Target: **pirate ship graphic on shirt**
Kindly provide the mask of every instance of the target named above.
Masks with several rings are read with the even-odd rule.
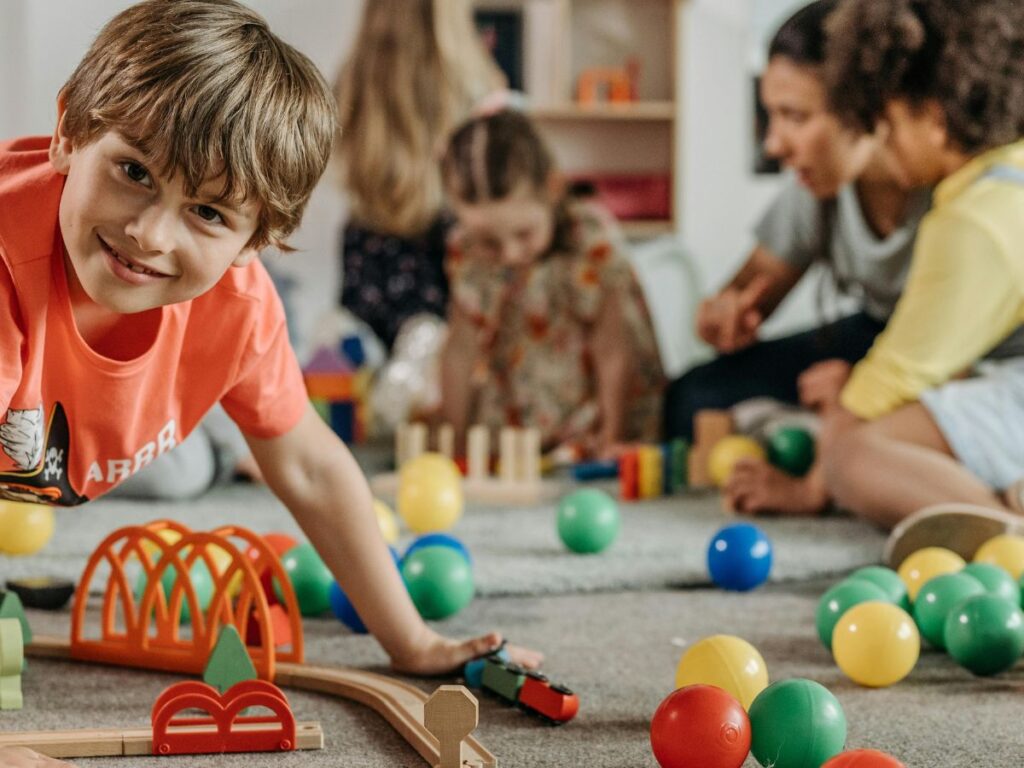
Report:
[[[70,428],[63,406],[56,402],[51,411],[48,423],[44,424],[44,413],[42,405],[35,409],[25,410],[8,410],[5,423],[0,424],[0,448],[14,463],[17,469],[0,472],[0,498],[16,501],[40,503],[62,506],[72,506],[84,503],[88,498],[76,492],[71,486],[67,471],[70,451]]]

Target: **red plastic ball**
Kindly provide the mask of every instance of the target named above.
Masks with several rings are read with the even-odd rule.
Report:
[[[907,768],[904,764],[892,756],[878,750],[866,749],[860,749],[841,753],[825,763],[821,768]]]
[[[273,552],[274,551],[280,558],[286,552],[296,546],[298,542],[295,538],[286,534],[277,532],[262,535],[264,540]]]
[[[662,768],[740,768],[750,751],[751,731],[749,719],[741,704],[731,695],[717,687],[705,685],[693,685],[677,689],[661,703],[653,717],[651,728],[651,744],[655,757]]]

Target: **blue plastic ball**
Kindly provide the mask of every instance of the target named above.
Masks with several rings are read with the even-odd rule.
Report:
[[[762,585],[767,579],[772,566],[773,554],[771,542],[761,529],[749,523],[738,523],[721,528],[712,538],[707,553],[708,571],[713,582],[724,589],[736,591],[747,591]]]
[[[335,617],[353,632],[357,634],[366,634],[368,630],[350,600],[340,586],[336,580],[331,585],[329,591],[329,598],[331,610]],[[400,569],[400,559],[397,551],[390,546],[389,550],[396,567]]]
[[[431,546],[446,546],[456,550],[464,557],[469,565],[472,566],[473,562],[468,548],[460,541],[456,537],[443,533],[430,533],[417,537],[409,546],[405,552],[404,558],[408,558],[410,554],[424,547]]]

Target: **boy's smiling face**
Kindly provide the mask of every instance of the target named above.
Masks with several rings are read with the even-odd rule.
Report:
[[[248,244],[258,226],[259,206],[250,200],[234,207],[215,201],[222,185],[218,179],[207,180],[194,197],[188,196],[180,174],[168,179],[147,167],[143,154],[111,130],[84,146],[75,145],[63,132],[61,119],[50,146],[50,160],[56,170],[67,177],[60,204],[59,220],[70,266],[68,278],[73,295],[83,291],[92,301],[111,312],[121,314],[135,313],[194,299],[212,288],[231,266],[246,266],[258,252]]]

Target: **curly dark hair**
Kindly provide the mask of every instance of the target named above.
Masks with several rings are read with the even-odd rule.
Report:
[[[867,131],[873,130],[888,102],[900,99],[916,107],[934,99],[944,111],[950,140],[964,153],[972,154],[1018,140],[1024,133],[1024,1],[1012,0],[844,0],[827,21],[828,35],[825,78],[833,110],[851,126]]]

